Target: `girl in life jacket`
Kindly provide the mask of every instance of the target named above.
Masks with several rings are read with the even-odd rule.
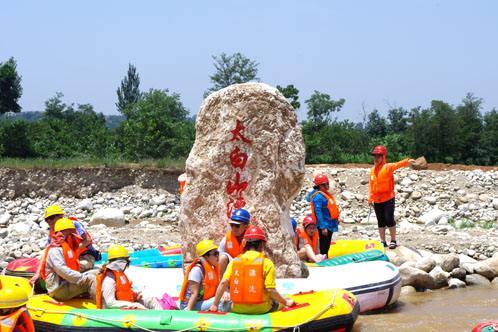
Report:
[[[0,331],[5,332],[34,332],[35,330],[33,322],[25,306],[28,301],[28,295],[25,290],[18,286],[12,285],[3,285],[0,279]]]
[[[196,249],[197,258],[188,266],[185,272],[182,286],[179,297],[181,310],[199,310],[204,311],[208,310],[213,303],[215,293],[219,283],[220,278],[219,265],[219,257],[218,246],[215,245],[212,240],[202,240],[197,244]],[[219,309],[222,311],[228,311],[224,306],[228,302],[224,300]]]
[[[297,228],[297,238],[296,249],[297,249],[299,258],[304,261],[313,262],[320,262],[328,256],[319,254],[319,237],[318,232],[316,226],[316,221],[309,215],[303,219],[303,226]]]
[[[156,298],[150,297],[145,297],[139,292],[134,292],[132,288],[132,284],[124,272],[129,265],[130,260],[128,251],[123,246],[117,245],[109,247],[108,254],[109,263],[103,266],[97,275],[96,282],[96,304],[98,309],[107,308],[111,308],[115,309],[119,308],[136,309],[152,309],[161,310],[162,306]]]

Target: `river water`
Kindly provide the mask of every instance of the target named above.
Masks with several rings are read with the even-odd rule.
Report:
[[[491,320],[498,320],[498,287],[490,288],[481,288],[475,286],[467,288],[448,290],[441,290],[422,292],[401,296],[397,304],[385,311],[372,314],[360,315],[354,327],[353,332],[400,331],[450,331],[454,332],[463,331],[469,331],[480,322]]]

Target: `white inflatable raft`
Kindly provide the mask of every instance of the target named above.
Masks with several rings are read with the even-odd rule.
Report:
[[[327,290],[333,288],[340,288],[350,291],[357,296],[360,306],[360,312],[364,312],[382,308],[397,301],[401,288],[401,278],[398,270],[393,264],[383,261],[372,261],[368,262],[355,263],[330,267],[310,267],[310,277],[301,279],[277,279],[277,289],[283,294],[291,294],[316,290]],[[183,270],[178,268],[160,269],[151,269],[131,266],[127,272],[128,275],[133,282],[134,288],[141,290],[144,294],[159,297],[166,292],[171,296],[178,296],[183,279]]]

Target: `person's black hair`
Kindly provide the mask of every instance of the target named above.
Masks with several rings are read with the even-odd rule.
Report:
[[[318,190],[319,189],[319,185],[315,185],[314,184],[313,189]]]
[[[252,250],[258,251],[261,249],[261,245],[262,245],[264,241],[260,240],[248,240],[250,241],[246,241],[244,248],[245,251]]]

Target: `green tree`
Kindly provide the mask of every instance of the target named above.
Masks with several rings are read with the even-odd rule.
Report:
[[[287,87],[283,87],[279,85],[278,84],[276,88],[287,98],[289,102],[295,110],[299,109],[301,105],[299,101],[299,90],[291,84],[286,86]]]
[[[345,103],[345,99],[332,100],[329,94],[319,92],[315,90],[309,99],[305,101],[308,108],[307,117],[309,121],[316,126],[320,126],[331,122],[332,118],[332,113],[340,111]]]
[[[139,160],[145,158],[174,158],[183,157],[187,155],[193,143],[195,136],[194,124],[187,120],[188,112],[181,102],[178,94],[169,94],[167,90],[158,90],[152,89],[148,92],[143,94],[142,98],[132,106],[131,110],[127,119],[121,123],[120,133],[122,134],[122,140],[121,145],[126,156],[135,160]]]
[[[21,78],[17,72],[17,64],[12,56],[9,60],[3,63],[0,62],[0,115],[9,112],[20,112],[21,107],[18,102],[22,94]]]
[[[401,133],[405,131],[407,129],[408,125],[408,121],[407,117],[408,113],[404,108],[400,107],[398,108],[393,108],[388,111],[388,117],[387,115],[388,123],[387,130],[391,133]]]
[[[458,106],[456,111],[458,120],[458,131],[457,135],[459,139],[460,143],[459,149],[461,161],[469,164],[474,163],[479,156],[479,141],[481,137],[482,125],[482,117],[480,111],[482,107],[483,100],[474,96],[473,94],[469,93],[462,101],[462,105]]]
[[[2,156],[14,158],[20,158],[35,157],[32,146],[32,142],[29,131],[30,125],[27,121],[21,120],[8,121],[8,120],[3,122],[0,131],[0,139]]]
[[[237,83],[244,83],[255,80],[258,80],[257,76],[258,70],[258,63],[237,52],[231,55],[229,55],[222,53],[218,56],[213,56],[214,64],[216,71],[210,78],[213,85],[205,94],[206,97],[210,93]]]
[[[118,100],[116,104],[117,110],[124,115],[127,115],[127,108],[131,105],[135,103],[140,99],[141,93],[139,88],[140,82],[140,78],[135,66],[129,63],[127,74],[123,79],[120,86],[117,91]]]
[[[370,137],[382,137],[386,135],[387,133],[387,123],[384,117],[382,117],[378,111],[379,110],[374,109],[373,111],[368,114],[367,122],[365,127],[366,131]]]
[[[435,138],[433,143],[436,148],[436,158],[438,161],[452,163],[459,159],[459,151],[460,141],[458,135],[458,119],[454,108],[450,105],[442,101],[434,100],[431,103],[431,110],[434,114],[433,118],[434,124],[433,130],[435,131],[431,136]]]
[[[482,152],[481,160],[485,163],[491,165],[498,165],[498,112],[495,108],[485,114],[483,119],[484,123],[480,141],[480,144]]]

